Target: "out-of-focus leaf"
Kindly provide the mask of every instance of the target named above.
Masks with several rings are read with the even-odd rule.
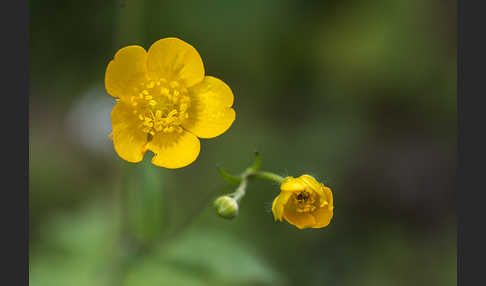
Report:
[[[41,236],[43,244],[30,251],[29,272],[29,282],[31,286],[62,286],[66,285],[77,286],[91,285],[89,286],[107,285],[111,268],[113,263],[112,258],[116,251],[119,221],[114,210],[106,207],[107,201],[102,204],[96,204],[81,210],[78,214],[58,215],[45,224]]]
[[[126,165],[122,188],[123,212],[127,230],[137,239],[144,243],[152,241],[158,237],[163,232],[164,206],[163,173],[163,169],[155,166],[151,164],[149,159],[145,159],[142,163]]]
[[[125,281],[124,286],[135,285],[142,285],[146,286],[157,285],[171,285],[190,286],[213,285],[208,283],[205,278],[189,271],[185,271],[180,269],[174,269],[165,264],[161,266],[157,260],[152,258],[145,261],[137,265],[136,270],[128,273]]]
[[[158,285],[165,281],[175,281],[165,285],[286,285],[287,281],[281,274],[277,272],[254,250],[248,245],[234,236],[215,229],[193,229],[186,232],[181,236],[167,245],[163,246],[156,252],[134,268],[127,276],[126,286],[137,285]]]
[[[159,245],[147,252],[146,256],[132,260],[128,268],[119,274],[124,285],[179,285],[183,286],[202,285],[284,285],[288,284],[285,278],[277,272],[249,245],[230,234],[216,229],[199,227],[190,229],[165,245]],[[54,218],[46,227],[42,238],[49,243],[45,248],[38,248],[31,253],[30,266],[30,286],[38,286],[91,285],[89,286],[106,285],[113,279],[113,271],[119,256],[115,255],[118,251],[118,217],[115,212],[108,209],[105,202],[82,210],[77,214]]]

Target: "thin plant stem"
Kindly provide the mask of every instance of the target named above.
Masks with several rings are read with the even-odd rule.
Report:
[[[236,190],[232,195],[235,200],[238,201],[245,195],[247,183],[247,176],[245,176],[242,180],[240,184]]]
[[[258,172],[254,172],[249,175],[252,177],[270,180],[278,183],[281,184],[285,178],[279,175],[269,172],[264,171],[260,171]]]
[[[256,178],[268,180],[281,184],[285,178],[279,175],[270,172],[264,171],[254,171],[252,168],[248,168],[240,175],[241,179],[241,181],[234,193],[228,194],[231,196],[237,201],[239,201],[246,193],[246,188],[248,184],[248,180],[252,178]]]

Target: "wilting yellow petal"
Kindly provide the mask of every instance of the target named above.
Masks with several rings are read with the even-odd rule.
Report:
[[[305,182],[310,188],[315,190],[320,189],[321,184],[313,177],[309,175],[303,174],[305,175],[300,176],[299,179]]]
[[[321,208],[320,208],[317,210],[312,214],[315,218],[316,222],[317,223],[311,227],[315,228],[321,228],[327,226],[330,222],[333,216],[333,211],[331,210],[326,206]]]
[[[331,189],[325,186],[322,186],[321,188],[325,194],[326,196],[327,201],[329,206],[333,207],[333,197]]]
[[[162,167],[172,169],[184,167],[195,161],[199,154],[200,150],[200,143],[198,138],[194,135],[186,131],[180,133],[175,132],[167,133],[160,132],[155,134],[152,140],[148,144],[147,148],[153,151],[155,155],[152,160],[152,164]]]
[[[274,217],[275,220],[279,220],[282,221],[283,211],[285,205],[288,201],[292,194],[291,192],[281,192],[274,200],[272,206],[272,210]]]
[[[112,128],[112,137],[115,150],[120,157],[129,162],[140,162],[143,158],[144,153],[146,152],[147,134],[143,132],[138,128],[139,120],[133,115],[132,111],[128,105],[122,102],[118,102],[114,107],[111,114]]]
[[[189,115],[189,119],[183,124],[184,128],[199,137],[204,138],[213,138],[225,132],[235,120],[235,111],[231,108],[234,98],[232,91],[224,82],[214,77],[206,76],[202,82],[189,89],[189,93],[191,98],[191,106],[188,111]]]
[[[295,205],[294,205],[290,202],[285,205],[283,215],[286,220],[300,229],[308,228],[311,227],[316,224],[316,221],[314,217],[308,213],[303,213],[297,212]]]
[[[309,175],[305,174],[301,176],[298,179],[302,180],[307,186],[307,190],[311,191],[315,193],[319,196],[321,202],[324,202],[328,200],[326,194],[324,190],[325,186],[320,183],[313,177]]]
[[[147,73],[146,62],[147,64],[147,53],[143,47],[139,46],[128,46],[119,50],[115,55],[113,60],[108,64],[105,75],[105,86],[107,93],[114,97],[118,97],[120,98],[129,96],[133,91],[133,87],[146,79]]]
[[[199,54],[195,48],[189,44],[177,38],[165,38],[154,42],[148,51],[147,66],[149,74],[152,79],[156,79],[163,78],[170,81],[179,81],[183,83],[186,88],[190,87],[200,82],[204,79],[204,68],[202,60]]]
[[[287,191],[291,192],[302,191],[304,190],[306,186],[304,182],[301,180],[295,178],[289,177],[290,178],[286,178],[281,185],[280,188],[283,191]]]

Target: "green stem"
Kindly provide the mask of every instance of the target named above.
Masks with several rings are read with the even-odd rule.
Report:
[[[231,194],[236,201],[238,201],[245,195],[247,183],[247,176],[244,176],[242,179],[242,180],[235,192]]]
[[[253,171],[253,169],[251,168],[247,168],[241,175],[241,181],[238,187],[234,192],[230,194],[236,201],[238,201],[244,196],[246,192],[246,188],[248,184],[248,180],[251,178],[255,178],[264,179],[276,182],[280,184],[282,183],[285,178],[279,175],[270,172],[262,171]]]
[[[261,172],[254,172],[250,174],[251,177],[260,178],[260,179],[264,179],[276,182],[280,184],[282,183],[285,178],[279,175],[269,172],[263,171],[259,171]]]

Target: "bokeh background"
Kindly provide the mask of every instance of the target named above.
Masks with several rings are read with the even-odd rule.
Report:
[[[30,282],[32,286],[77,285],[456,285],[455,166],[456,160],[456,2],[445,0],[334,0],[326,1],[268,0],[222,1],[91,0],[79,1],[30,0]],[[204,62],[207,74],[223,79],[234,90],[236,121],[226,133],[216,138],[202,141],[201,153],[196,162],[183,169],[173,170],[152,167],[147,163],[129,164],[118,157],[107,134],[111,131],[110,114],[114,101],[104,90],[104,75],[107,64],[121,47],[136,44],[148,48],[157,39],[176,36],[196,47]],[[262,169],[285,175],[311,174],[333,189],[335,204],[334,219],[325,229],[300,230],[286,223],[274,223],[270,208],[272,200],[279,193],[278,186],[266,181],[252,181],[241,203],[239,216],[233,220],[218,218],[211,204],[215,197],[229,191],[216,170],[217,165],[236,175],[253,162],[253,151],[259,151],[263,160]]]

